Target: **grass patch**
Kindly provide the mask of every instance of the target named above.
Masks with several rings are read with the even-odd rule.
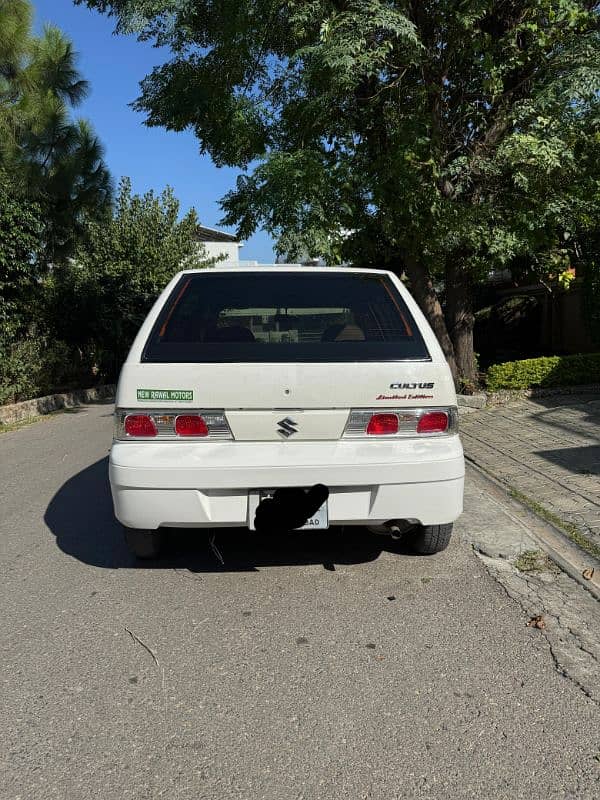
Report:
[[[543,519],[566,533],[569,539],[590,554],[599,559],[600,559],[600,547],[591,541],[581,532],[577,526],[562,519],[542,506],[534,500],[516,489],[510,487],[509,495],[523,504]]]
[[[72,408],[64,408],[42,415],[36,415],[14,423],[7,423],[9,424],[0,423],[0,434],[16,431],[42,421],[47,421],[61,414],[68,413],[76,413],[76,409]]]
[[[18,430],[33,424],[43,419],[43,416],[39,416],[29,417],[29,418],[13,423],[5,424],[0,422],[0,434],[6,433]]]
[[[515,566],[520,572],[527,573],[552,572],[558,572],[560,571],[547,554],[539,550],[526,550],[521,553],[515,562]]]

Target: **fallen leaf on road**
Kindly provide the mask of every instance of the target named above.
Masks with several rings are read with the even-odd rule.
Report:
[[[527,627],[535,627],[541,629],[545,628],[545,623],[544,619],[542,615],[537,615],[533,617],[526,623]]]
[[[592,568],[588,568],[582,571],[582,577],[586,580],[591,580],[594,574],[595,570],[592,566]]]

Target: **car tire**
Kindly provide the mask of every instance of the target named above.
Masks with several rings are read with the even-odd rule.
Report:
[[[162,531],[158,530],[135,529],[124,527],[123,530],[126,543],[132,554],[138,559],[145,560],[157,558],[160,554],[162,541]]]
[[[418,553],[424,555],[429,555],[440,552],[446,549],[450,541],[453,528],[453,523],[448,524],[421,526],[416,531],[412,542],[414,550]]]

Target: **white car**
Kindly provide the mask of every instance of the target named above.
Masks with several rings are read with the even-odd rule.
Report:
[[[123,524],[130,549],[140,558],[157,556],[168,528],[258,527],[262,509],[284,529],[355,525],[409,535],[418,553],[429,554],[445,549],[463,504],[464,464],[453,380],[439,344],[415,301],[395,274],[377,269],[274,267],[187,270],[176,275],[158,299],[138,333],[122,369],[117,390],[115,434],[110,456],[110,480],[116,517]]]

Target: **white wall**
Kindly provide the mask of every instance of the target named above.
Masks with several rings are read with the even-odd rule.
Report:
[[[202,242],[201,244],[205,247],[206,256],[210,258],[224,255],[226,259],[223,259],[229,263],[239,263],[239,250],[241,246],[239,243],[233,242]]]

